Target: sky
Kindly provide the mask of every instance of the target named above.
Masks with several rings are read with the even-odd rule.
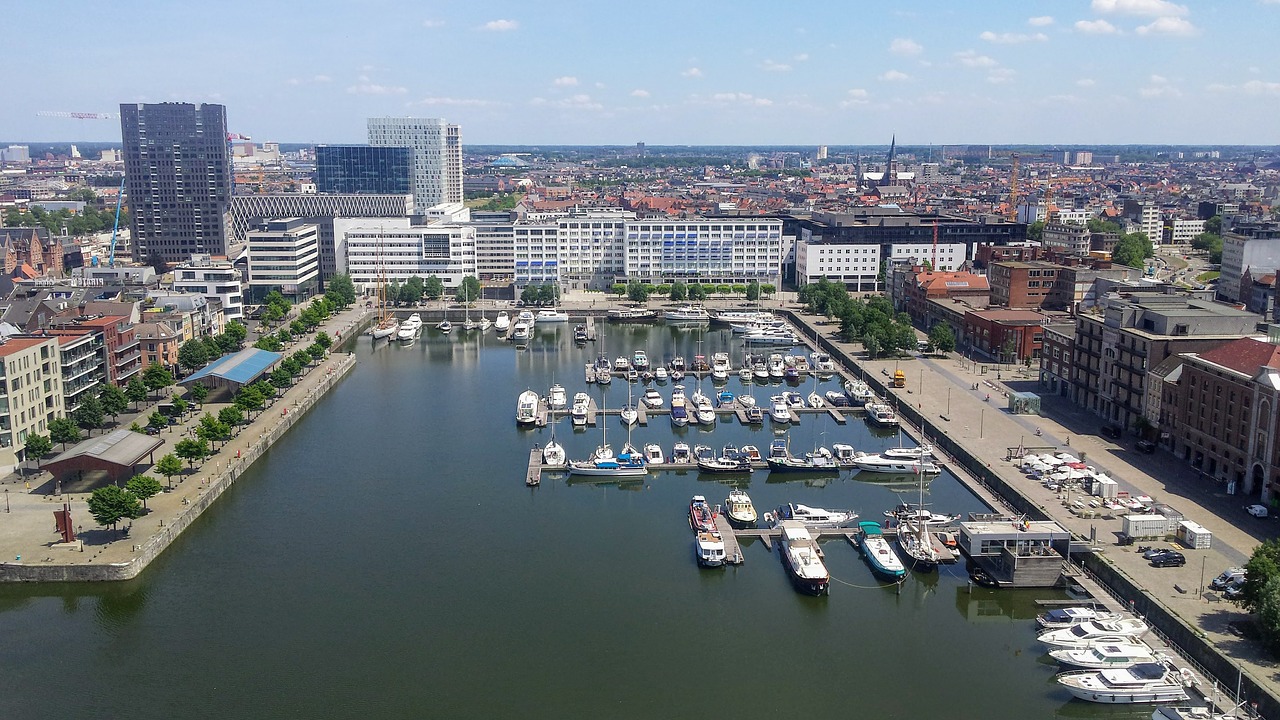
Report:
[[[900,144],[1280,144],[1280,0],[897,0],[893,2],[850,0],[649,0],[641,3],[583,0],[444,2],[218,0],[214,2],[0,0],[9,64],[0,110],[0,139],[119,141],[119,122],[38,116],[39,111],[116,112],[120,102],[213,102],[226,104],[230,130],[263,142],[366,142],[365,119],[374,116],[440,117],[461,125],[464,144],[585,145],[831,145],[884,144],[895,134]]]

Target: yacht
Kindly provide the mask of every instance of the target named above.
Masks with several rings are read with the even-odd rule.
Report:
[[[899,420],[892,407],[884,403],[866,403],[867,421],[879,427],[895,427],[899,425]]]
[[[837,443],[832,445],[832,452],[837,464],[843,467],[852,467],[854,464],[854,458],[857,452],[852,445]]]
[[[792,331],[785,329],[760,329],[750,330],[743,334],[743,341],[751,345],[774,346],[793,346],[799,344],[799,339]]]
[[[531,329],[529,324],[523,321],[517,321],[513,326],[511,332],[511,339],[516,342],[527,342],[530,338]]]
[[[723,455],[719,457],[697,457],[697,465],[700,471],[710,473],[752,473],[751,462],[744,457]]]
[[[787,391],[782,393],[785,403],[791,408],[803,409],[805,406],[805,399],[797,392]]]
[[[833,390],[825,392],[824,398],[829,406],[836,407],[849,407],[851,403],[847,395],[840,391]]]
[[[410,342],[416,339],[418,336],[421,324],[416,326],[410,325],[407,321],[400,324],[395,336],[398,341],[405,342]]]
[[[727,519],[733,524],[746,527],[754,527],[757,521],[757,513],[748,494],[743,490],[735,488],[729,492],[724,504]]]
[[[853,462],[860,470],[868,472],[898,475],[917,474],[934,475],[939,474],[942,470],[928,459],[912,459],[887,457],[883,454],[860,452],[854,455]]]
[[[610,322],[625,323],[629,323],[648,322],[656,319],[657,315],[656,311],[647,309],[614,309],[608,311],[608,319]]]
[[[817,543],[803,524],[795,521],[785,521],[779,525],[781,553],[790,578],[797,591],[812,595],[825,595],[829,591],[830,576],[822,560],[821,553]]]
[[[576,325],[573,330],[573,338],[575,343],[581,345],[586,344],[589,340],[586,325]]]
[[[646,352],[643,350],[635,350],[629,366],[636,371],[648,370],[649,366],[649,361]]]
[[[371,331],[374,340],[386,339],[396,335],[400,326],[399,322],[392,316],[388,316],[377,324]]]
[[[817,448],[812,452],[806,453],[804,457],[787,456],[779,458],[771,457],[766,460],[771,472],[837,473],[840,469],[832,454],[825,448]]]
[[[906,573],[906,568],[898,557],[893,551],[887,539],[883,537],[880,526],[877,522],[859,522],[859,545],[867,562],[871,565],[873,572],[879,576],[896,582],[902,579]]]
[[[686,370],[686,362],[684,357],[678,355],[673,357],[669,364],[669,369],[673,374],[678,372],[683,374]]]
[[[561,385],[557,383],[552,385],[549,390],[548,401],[549,408],[553,410],[563,410],[567,405],[567,396],[565,388]]]
[[[1121,619],[1122,616],[1118,613],[1086,607],[1069,607],[1065,608],[1054,609],[1040,615],[1036,618],[1038,626],[1043,630],[1052,630],[1064,628],[1092,621],[1107,621]]]
[[[843,384],[843,388],[851,403],[855,407],[861,407],[875,400],[874,394],[866,383],[860,380],[848,380]]]
[[[631,361],[624,356],[619,356],[614,360],[613,369],[618,372],[627,372],[631,367]]]
[[[689,418],[685,395],[683,385],[678,384],[674,386],[671,402],[671,421],[674,426],[678,427],[682,427],[688,424]]]
[[[593,383],[597,381],[597,377],[595,365],[592,363],[585,363],[585,382],[589,383]]]
[[[790,408],[782,395],[771,396],[770,403],[770,416],[773,421],[779,423],[789,423],[791,419]]]
[[[735,403],[736,399],[735,395],[729,390],[725,389],[716,394],[716,406],[722,408],[731,406]]]
[[[560,444],[555,442],[554,435],[544,448],[542,455],[544,464],[553,467],[563,467],[566,463],[566,454],[564,449]]]
[[[672,309],[666,310],[663,315],[664,320],[669,323],[704,323],[710,321],[710,315],[707,310],[700,306],[691,304]]]
[[[712,402],[708,396],[707,396],[699,389],[691,396],[690,401],[693,406],[697,422],[704,425],[714,425],[716,421],[716,416]]]
[[[760,407],[753,405],[745,409],[745,414],[748,424],[762,424],[764,419],[764,412]]]
[[[694,540],[696,560],[701,567],[719,567],[724,565],[726,561],[725,543],[718,533],[708,532],[697,532]]]
[[[782,355],[774,353],[769,356],[767,362],[768,378],[771,380],[780,380],[784,378],[785,372],[785,367]]]
[[[740,448],[740,452],[746,456],[750,460],[754,463],[762,461],[762,456],[757,446],[749,444],[748,445],[744,445]]]
[[[535,323],[559,323],[568,322],[569,316],[563,311],[553,308],[549,308],[540,310],[535,317]]]
[[[653,443],[644,445],[643,452],[645,462],[649,465],[660,465],[665,463],[665,457],[660,445]]]
[[[595,369],[597,383],[607,385],[612,382],[611,366],[607,356],[602,353],[598,357],[594,365]]]
[[[811,365],[815,373],[822,377],[827,377],[835,374],[835,364],[830,355],[824,352],[819,351],[815,351],[810,354]]]
[[[778,322],[778,319],[772,313],[764,311],[719,311],[710,320],[715,323],[734,325],[738,323],[753,323],[758,322],[763,323]]]
[[[627,381],[631,383],[636,383],[639,379],[639,372],[633,368],[627,371],[625,375]]]
[[[655,379],[660,383],[665,383],[669,378],[669,374],[667,368],[664,366],[659,365],[654,370]]]
[[[573,426],[586,426],[588,419],[588,414],[590,403],[590,397],[584,392],[580,392],[575,394],[570,412]]]
[[[715,352],[712,357],[712,368],[711,372],[713,380],[720,381],[727,381],[731,368],[730,360],[728,354],[724,352]]]
[[[674,464],[693,464],[693,457],[690,448],[687,443],[681,442],[677,442],[673,447],[672,455],[670,461]]]
[[[689,519],[690,527],[696,532],[717,532],[713,513],[704,496],[696,495],[691,498],[689,509]]]
[[[960,519],[961,514],[953,514],[949,515],[932,512],[919,505],[903,502],[893,509],[884,511],[884,515],[899,522],[911,522],[919,524],[939,526],[952,524]],[[1060,625],[1055,627],[1065,627],[1069,625]]]
[[[656,409],[662,407],[664,401],[662,396],[658,390],[654,388],[648,388],[642,398],[642,402],[649,408]]]
[[[537,420],[539,400],[538,394],[531,390],[526,390],[520,394],[518,398],[516,418],[517,423],[523,425],[532,424]]]
[[[637,409],[630,405],[628,405],[620,410],[619,415],[623,424],[627,426],[633,426],[638,420],[638,413]]]
[[[530,326],[532,326],[535,322],[535,317],[532,311],[526,309],[521,311],[517,315],[516,320],[519,322],[523,322]]]
[[[505,311],[500,311],[498,314],[494,324],[495,331],[500,334],[505,333],[510,329],[511,325],[509,314]]]
[[[887,458],[913,460],[928,459],[933,459],[933,448],[929,445],[923,445],[913,448],[899,447],[887,449],[881,452],[882,456]]]
[[[1077,649],[1069,649],[1065,648],[1052,651],[1048,655],[1065,667],[1092,670],[1099,670],[1109,668],[1125,668],[1142,663],[1157,662],[1160,658],[1147,644],[1139,642],[1122,644],[1106,644]]]
[[[644,477],[648,471],[643,459],[637,454],[625,452],[615,456],[609,445],[603,444],[585,461],[572,461],[568,463],[568,468],[571,475],[602,477]]]
[[[1149,629],[1146,623],[1137,619],[1123,619],[1110,621],[1089,621],[1069,627],[1045,632],[1036,637],[1038,641],[1053,648],[1077,648],[1106,643],[1127,642],[1146,633]]]
[[[758,360],[752,363],[752,376],[754,381],[768,381],[770,377],[768,367],[764,361]]]
[[[448,319],[443,319],[440,323],[436,325],[436,329],[444,334],[448,334],[452,331],[453,325]]]
[[[941,551],[935,548],[926,525],[908,521],[898,524],[897,544],[903,555],[917,571],[928,572],[936,570],[939,563],[943,561],[943,555]],[[948,552],[948,562],[951,558]]]
[[[1057,676],[1056,681],[1068,690],[1075,698],[1090,702],[1112,704],[1157,703],[1184,701],[1188,699],[1187,688],[1195,681],[1193,673],[1186,669],[1178,670],[1169,660],[1159,662],[1138,664],[1128,668],[1089,670],[1063,673]]]
[[[773,513],[766,513],[764,520],[774,528],[787,521],[798,522],[806,527],[817,528],[837,528],[846,526],[858,518],[857,512],[841,510],[829,510],[799,504],[790,503],[780,507]]]

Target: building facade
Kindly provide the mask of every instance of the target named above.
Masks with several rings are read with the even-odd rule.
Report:
[[[743,284],[756,281],[762,284],[780,284],[782,263],[782,220],[759,218],[710,218],[694,220],[627,220],[622,223],[625,229],[625,250],[621,270],[626,279],[655,284],[672,283],[677,281],[722,284]],[[612,267],[607,254],[599,270],[605,277],[618,266],[616,250]],[[572,244],[565,258],[571,268],[573,261]]]
[[[347,218],[335,220],[335,239],[339,271],[347,273],[358,287],[373,288],[380,282],[397,282],[402,284],[412,277],[426,278],[432,275],[439,277],[446,287],[457,288],[465,276],[476,276],[476,232],[474,227],[455,224],[415,224],[406,218]]]
[[[1017,363],[1040,359],[1043,342],[1043,325],[1048,318],[1037,312],[1027,310],[990,309],[968,312],[965,316],[965,337],[968,342],[968,348],[997,362],[1008,363]]]
[[[460,126],[449,124],[438,118],[383,117],[367,119],[369,145],[379,147],[407,147],[412,153],[412,194],[416,205],[424,207],[450,202],[459,203],[463,201],[463,177]]]
[[[406,147],[378,147],[367,145],[319,145],[315,147],[316,179],[317,192],[324,194],[378,194],[401,195],[412,194],[413,158],[411,150]]]
[[[46,434],[49,421],[65,416],[58,339],[54,337],[13,337],[0,344],[0,458],[0,471],[11,472],[23,458],[24,443],[29,434]]]
[[[248,293],[252,301],[260,302],[273,290],[281,293],[285,298],[297,303],[318,293],[320,284],[319,261],[319,227],[300,218],[272,219],[247,235],[248,270]]]
[[[194,253],[227,254],[227,218],[232,192],[231,163],[227,146],[227,128],[225,106],[210,104],[163,103],[159,104],[122,104],[120,108],[127,197],[130,210],[131,241],[135,259],[143,260],[154,255],[167,262],[180,262]]]
[[[1254,275],[1273,273],[1280,269],[1280,223],[1259,223],[1255,224],[1238,224],[1222,235],[1223,245],[1221,272],[1217,286],[1217,297],[1230,302],[1240,302],[1244,291],[1242,281],[1246,271]]]
[[[196,293],[221,304],[224,318],[228,321],[243,319],[244,315],[242,291],[240,273],[231,263],[224,260],[216,260],[207,255],[195,255],[188,262],[174,268],[173,291],[183,293]]]
[[[1069,394],[1074,373],[1073,356],[1075,325],[1070,323],[1049,323],[1044,326],[1040,368],[1040,382],[1042,387],[1051,394],[1066,396]]]

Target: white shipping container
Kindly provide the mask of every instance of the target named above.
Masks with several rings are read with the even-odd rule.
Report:
[[[1105,476],[1099,476],[1094,479],[1093,488],[1093,495],[1108,499],[1116,499],[1118,491],[1118,484],[1115,480]]]
[[[1122,518],[1122,532],[1129,537],[1139,538],[1162,537],[1167,535],[1168,519],[1161,515],[1145,514],[1147,515],[1127,515]]]
[[[1199,524],[1192,521],[1183,521],[1179,524],[1178,533],[1179,539],[1190,548],[1195,549],[1208,549],[1211,545],[1211,532]]]

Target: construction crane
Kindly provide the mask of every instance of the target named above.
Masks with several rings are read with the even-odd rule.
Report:
[[[1017,222],[1018,183],[1020,161],[1019,154],[1013,153],[1011,156],[1011,174],[1009,186],[1008,209],[1008,220],[1011,222]]]
[[[37,115],[43,117],[53,117],[77,119],[112,120],[118,120],[120,117],[118,113],[75,112],[53,111],[38,111]]]
[[[115,253],[117,245],[117,239],[121,212],[122,202],[125,192],[125,178],[122,176],[116,203],[115,216],[109,253],[108,268],[115,268]]]
[[[246,141],[250,141],[253,139],[251,137],[236,133],[227,132],[227,139],[228,143],[229,143],[235,140]]]

